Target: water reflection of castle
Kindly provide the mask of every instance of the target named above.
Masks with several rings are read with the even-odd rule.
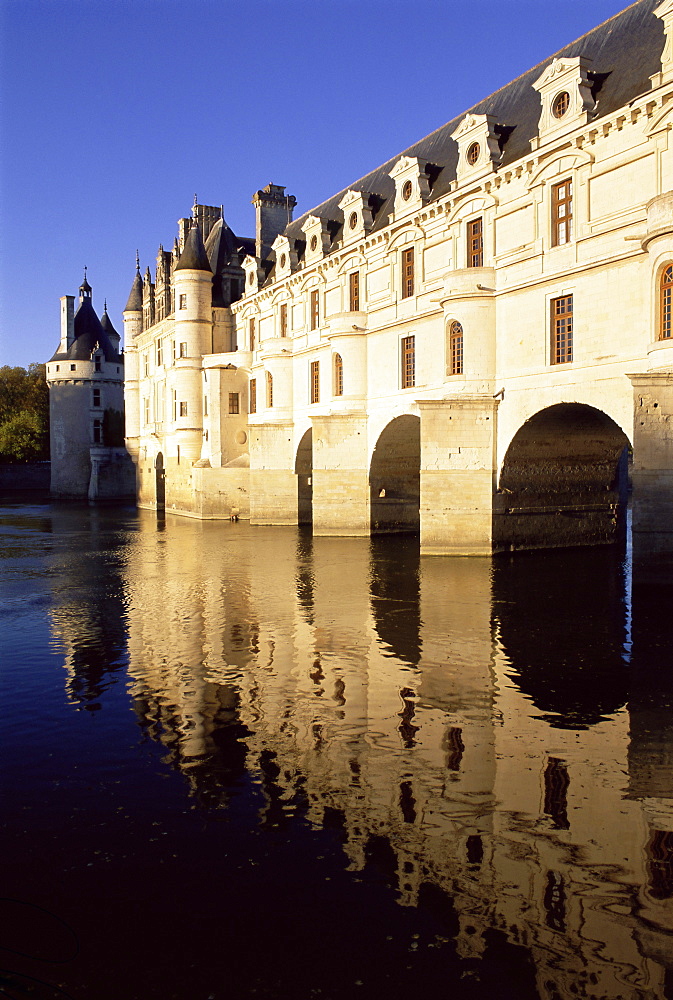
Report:
[[[206,808],[223,804],[253,778],[261,800],[259,823],[274,826],[296,822],[339,825],[351,870],[379,868],[398,889],[401,905],[445,905],[461,957],[480,956],[491,928],[533,957],[540,997],[665,997],[673,966],[673,735],[671,700],[654,668],[665,633],[650,591],[635,580],[633,630],[615,556],[605,550],[587,559],[567,553],[543,577],[538,557],[493,565],[489,560],[420,560],[403,542],[303,538],[292,530],[226,526],[175,519],[158,536],[151,530],[135,539],[123,571],[132,698],[140,724],[167,747],[166,759],[183,772]]]

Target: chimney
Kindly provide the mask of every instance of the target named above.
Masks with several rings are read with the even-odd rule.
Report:
[[[272,184],[268,184],[265,188],[256,192],[252,199],[252,203],[256,209],[256,255],[258,259],[266,259],[270,254],[272,245],[277,236],[282,233],[292,220],[293,210],[296,205],[296,198],[291,195],[286,195],[284,187]]]
[[[61,339],[59,349],[59,353],[65,353],[73,343],[74,339],[74,296],[63,296],[60,298],[61,308]]]

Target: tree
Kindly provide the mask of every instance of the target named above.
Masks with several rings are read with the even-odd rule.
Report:
[[[0,462],[24,462],[49,459],[49,392],[46,380],[45,365],[34,363],[25,368],[5,366],[0,367]]]

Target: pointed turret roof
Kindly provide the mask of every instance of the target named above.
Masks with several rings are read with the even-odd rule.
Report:
[[[212,272],[203,242],[200,229],[196,221],[193,221],[185,243],[183,251],[174,270],[195,270]]]
[[[143,303],[143,284],[138,261],[134,279],[124,311],[136,311],[141,312]]]
[[[100,317],[101,326],[108,336],[120,339],[120,336],[115,329],[109,316],[107,310],[107,306],[105,302],[103,315]]]
[[[121,359],[118,352],[112,343],[106,331],[93,308],[91,296],[91,289],[85,277],[84,281],[80,288],[80,304],[74,319],[74,340],[66,352],[58,352],[49,360],[90,360],[94,352],[98,349],[102,351],[106,361],[121,363]]]

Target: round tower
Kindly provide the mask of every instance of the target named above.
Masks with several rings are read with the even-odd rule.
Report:
[[[198,224],[194,218],[184,248],[174,270],[176,363],[174,368],[171,388],[175,393],[175,440],[180,449],[180,456],[191,462],[200,460],[203,435],[202,363],[203,355],[212,351],[212,273]]]
[[[142,330],[143,287],[138,255],[136,255],[136,273],[126,305],[123,311],[125,353],[125,416],[127,449],[135,461],[138,457],[140,433],[140,400],[139,377],[139,358],[136,339]]]

